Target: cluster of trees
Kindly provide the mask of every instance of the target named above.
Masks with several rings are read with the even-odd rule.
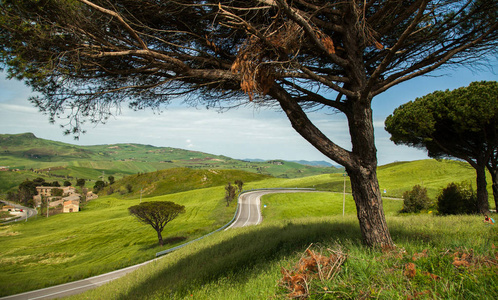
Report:
[[[377,176],[377,165],[372,106],[375,97],[398,84],[429,73],[444,66],[476,65],[498,49],[497,0],[301,0],[297,1],[233,0],[177,0],[173,1],[95,0],[62,1],[58,0],[6,0],[0,2],[0,63],[10,77],[23,80],[39,94],[30,101],[53,120],[58,117],[68,118],[67,133],[78,136],[83,130],[82,121],[104,122],[126,101],[134,109],[156,108],[175,99],[181,99],[184,103],[224,109],[246,104],[281,108],[296,131],[323,154],[344,167],[349,175],[363,240],[369,246],[394,246],[385,219]],[[309,119],[307,113],[320,107],[346,115],[351,139],[351,149],[343,148],[327,136]]]
[[[459,184],[455,183],[451,183],[446,187],[441,190],[435,202],[427,196],[427,189],[418,185],[414,186],[411,191],[406,191],[403,195],[403,208],[400,212],[409,213],[416,213],[433,208],[437,209],[438,214],[442,215],[459,214],[472,214],[479,213],[479,207],[476,194],[470,184],[463,182]]]
[[[96,181],[93,187],[93,191],[94,193],[98,193],[103,190],[106,186],[114,184],[115,180],[114,176],[109,176],[108,178],[108,182],[101,180]]]
[[[498,82],[494,81],[472,82],[469,86],[449,91],[437,91],[402,105],[398,108],[386,119],[385,128],[391,135],[391,140],[398,144],[402,144],[427,150],[430,157],[437,158],[451,157],[466,161],[476,170],[476,185],[477,211],[485,215],[489,210],[489,204],[486,177],[486,168],[492,176],[492,183],[495,206],[498,207]]]
[[[236,198],[237,194],[239,194],[242,192],[244,183],[240,180],[236,180],[235,183],[235,184],[237,187],[238,191],[237,191],[235,186],[233,186],[229,181],[225,187],[225,196],[226,206],[228,207],[232,201]]]

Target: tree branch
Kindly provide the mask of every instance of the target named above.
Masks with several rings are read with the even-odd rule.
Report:
[[[126,29],[136,40],[139,44],[142,49],[148,49],[147,45],[144,42],[138,35],[135,30],[132,29],[129,25],[117,12],[110,10],[106,9],[91,2],[87,0],[77,0],[92,7],[103,13],[110,15],[117,18],[119,21]]]

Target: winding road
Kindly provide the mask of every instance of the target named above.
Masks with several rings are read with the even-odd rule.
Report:
[[[270,194],[279,193],[314,192],[314,190],[306,189],[266,189],[264,190],[258,190],[246,192],[241,194],[238,199],[239,207],[234,222],[226,229],[255,225],[262,223],[261,208],[260,210],[261,200],[260,202],[262,196]]]
[[[157,258],[137,265],[132,266],[122,269],[77,281],[46,288],[0,298],[0,300],[28,300],[51,299],[58,298],[78,294],[91,289],[95,288],[113,280],[121,277],[148,263],[155,261],[161,258]],[[255,225],[260,224],[262,220],[260,205],[260,200],[263,195],[278,193],[312,192],[315,190],[303,189],[269,189],[265,190],[259,190],[244,192],[240,195],[238,200],[239,206],[233,221],[226,229]]]
[[[24,211],[20,214],[20,218],[14,219],[15,220],[6,221],[2,222],[2,224],[6,224],[14,222],[27,221],[27,219],[33,216],[37,215],[37,210],[32,208],[22,206],[16,203],[4,200],[0,200],[0,202],[2,202],[6,204],[14,207],[18,209],[22,209]]]

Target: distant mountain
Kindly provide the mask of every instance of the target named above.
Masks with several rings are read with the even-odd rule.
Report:
[[[340,168],[341,166],[331,164],[331,163],[324,161],[316,161],[298,160],[299,161],[294,160],[291,162],[295,162],[304,165],[314,166],[331,167],[336,167]]]
[[[287,162],[292,162],[297,163],[302,165],[318,167],[329,167],[342,168],[342,166],[338,165],[334,165],[328,162],[324,161],[316,161],[298,160],[291,160]],[[243,161],[254,162],[266,162],[277,161],[279,160],[274,160],[254,159],[243,159]],[[286,160],[282,160],[280,161],[284,161]]]

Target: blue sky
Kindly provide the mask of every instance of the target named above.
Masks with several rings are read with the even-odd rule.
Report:
[[[71,136],[64,136],[60,125],[65,123],[49,124],[48,117],[40,113],[26,100],[31,94],[30,89],[20,82],[13,80],[6,80],[4,74],[0,72],[0,134],[13,134],[31,132],[40,138],[81,145],[112,144],[117,143],[136,143],[200,151],[240,159],[250,158],[300,160],[330,160],[311,146],[293,130],[284,114],[278,111],[249,107],[241,108],[222,113],[211,110],[172,106],[164,108],[160,114],[155,113],[150,110],[135,112],[123,107],[121,114],[112,118],[104,125],[86,125],[87,132],[77,141]],[[498,75],[489,69],[483,69],[478,72],[461,68],[453,70],[439,71],[436,77],[421,77],[401,84],[376,97],[373,104],[376,142],[379,164],[382,165],[397,161],[408,161],[427,158],[426,153],[421,150],[395,145],[389,140],[389,134],[384,131],[384,121],[399,105],[437,90],[454,89],[479,80],[498,80]],[[347,148],[350,143],[347,125],[343,116],[322,111],[311,114],[311,120],[336,143]],[[498,67],[495,62],[494,69]]]

